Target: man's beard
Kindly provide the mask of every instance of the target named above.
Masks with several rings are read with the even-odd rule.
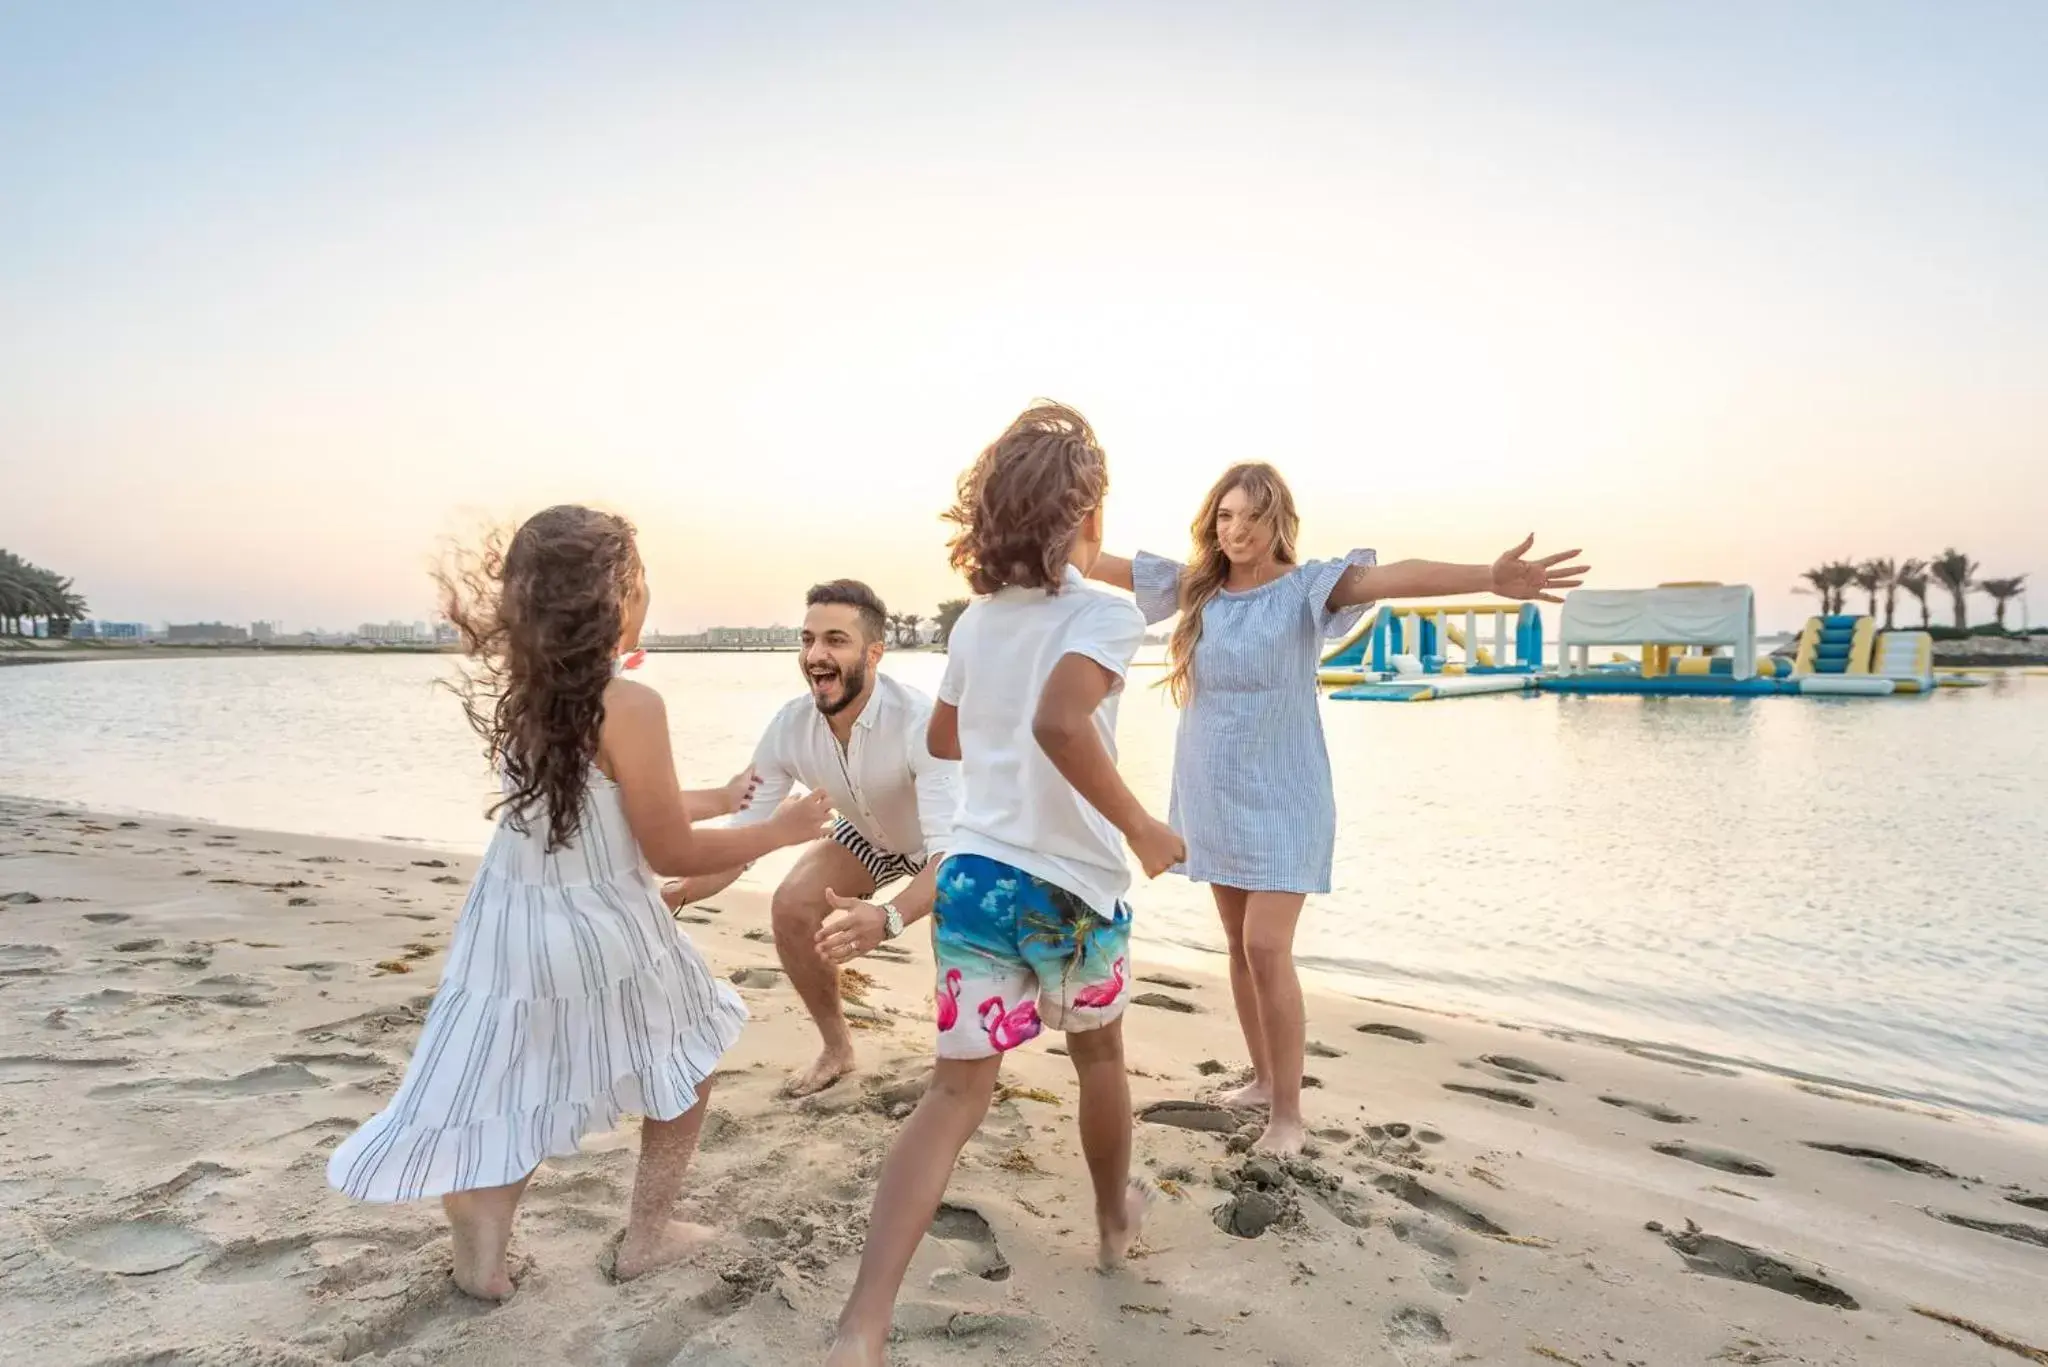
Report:
[[[841,692],[836,700],[828,700],[820,696],[816,690],[817,680],[806,674],[812,684],[814,702],[821,714],[828,718],[836,716],[848,708],[864,694],[867,681],[867,672],[864,662],[856,662],[852,667],[841,669],[837,677]]]

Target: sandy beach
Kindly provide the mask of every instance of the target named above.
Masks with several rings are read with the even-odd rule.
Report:
[[[1051,1038],[1013,1059],[1006,1092],[968,1151],[898,1307],[895,1363],[1136,1363],[1989,1364],[2048,1361],[2048,1133],[1668,1053],[1325,995],[1310,999],[1315,1154],[1285,1167],[1241,1152],[1257,1121],[1206,1101],[1242,1062],[1223,981],[1201,970],[1143,967],[1129,1029],[1139,1162],[1164,1188],[1140,1257],[1120,1275],[1096,1274],[1069,1070]],[[726,1240],[688,1264],[626,1286],[603,1271],[633,1171],[633,1137],[602,1134],[537,1176],[514,1245],[524,1280],[512,1303],[491,1310],[454,1292],[438,1207],[358,1206],[326,1188],[326,1154],[397,1085],[469,877],[469,861],[437,851],[86,814],[6,799],[0,807],[0,1304],[9,1360],[42,1364],[579,1363],[759,1367],[817,1361],[858,1256],[875,1169],[925,1076],[930,955],[918,935],[860,966],[862,1075],[802,1104],[776,1096],[783,1072],[809,1056],[809,1025],[775,966],[760,898],[731,893],[691,916],[688,933],[745,995],[755,1020],[721,1075],[684,1214],[725,1228]]]

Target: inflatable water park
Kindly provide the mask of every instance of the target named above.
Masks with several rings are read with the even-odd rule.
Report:
[[[1335,700],[1424,701],[1497,693],[1537,693],[1717,697],[1926,697],[1938,687],[1979,686],[1981,677],[1935,671],[1931,634],[1913,630],[1884,630],[1868,615],[1833,614],[1809,618],[1790,657],[1758,654],[1754,591],[1748,586],[1688,581],[1639,590],[1573,590],[1562,603],[1555,664],[1545,664],[1544,618],[1537,605],[1490,602],[1383,606],[1324,656],[1320,676]],[[1613,652],[1596,664],[1595,650]]]

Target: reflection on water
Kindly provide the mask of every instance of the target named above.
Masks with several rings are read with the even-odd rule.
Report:
[[[2011,678],[1992,688],[1915,700],[1479,698],[1416,706],[1325,703],[1341,821],[1334,893],[1310,903],[1299,943],[1305,961],[1354,992],[1676,1043],[2048,1121],[2048,701],[2048,681]],[[0,790],[104,808],[165,812],[264,828],[416,840],[480,850],[490,785],[455,701],[434,687],[446,657],[294,657],[89,663],[0,670]],[[792,655],[654,656],[638,676],[664,692],[685,782],[716,783],[744,763],[766,718],[800,688]],[[1135,688],[1122,713],[1123,764],[1135,788],[1163,812],[1175,715],[1158,689]],[[1219,940],[1204,890],[1173,878],[1138,890],[1141,932],[1157,944],[1212,951]],[[930,690],[943,661],[916,654],[890,660],[890,671]],[[769,860],[752,880],[771,883],[780,866]]]

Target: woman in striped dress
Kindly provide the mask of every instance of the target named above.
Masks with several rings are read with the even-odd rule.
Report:
[[[356,1199],[389,1202],[441,1197],[453,1231],[455,1283],[468,1294],[497,1301],[513,1292],[505,1257],[520,1196],[542,1159],[575,1153],[582,1135],[641,1114],[641,1155],[615,1275],[630,1279],[679,1258],[711,1231],[669,1219],[700,1128],[712,1073],[747,1018],[737,994],[713,975],[663,907],[656,877],[711,873],[820,836],[827,813],[823,793],[788,800],[770,822],[740,830],[694,830],[691,820],[727,809],[728,790],[682,793],[675,777],[663,698],[648,687],[618,677],[617,660],[637,643],[649,600],[631,526],[614,516],[567,505],[536,514],[501,548],[442,577],[446,610],[479,668],[461,686],[467,712],[504,784],[497,828],[464,905],[420,1040],[392,1102],[334,1152],[328,1180]]]
[[[1306,896],[1329,892],[1336,825],[1331,771],[1320,720],[1317,678],[1324,638],[1345,635],[1374,600],[1486,592],[1558,602],[1549,590],[1574,587],[1584,566],[1556,568],[1578,551],[1526,561],[1533,537],[1486,566],[1411,560],[1381,566],[1371,550],[1354,550],[1342,559],[1298,563],[1295,550],[1299,522],[1290,490],[1270,464],[1246,463],[1231,467],[1213,487],[1192,527],[1193,553],[1187,564],[1142,552],[1134,561],[1102,556],[1090,576],[1134,592],[1148,623],[1181,614],[1171,639],[1168,687],[1182,711],[1177,735],[1169,822],[1188,842],[1187,878],[1210,884],[1229,946],[1233,999],[1254,1070],[1253,1080],[1224,1099],[1231,1104],[1271,1108],[1260,1147],[1283,1155],[1300,1151],[1305,1138],[1300,1096],[1306,1022],[1292,942]]]

